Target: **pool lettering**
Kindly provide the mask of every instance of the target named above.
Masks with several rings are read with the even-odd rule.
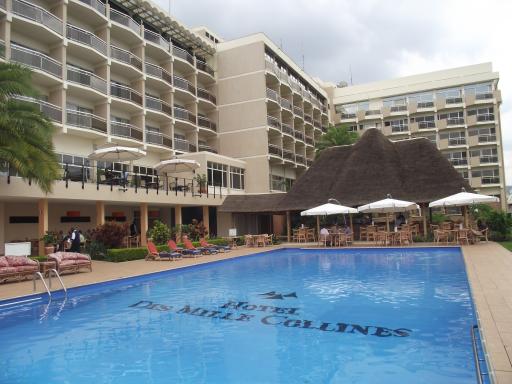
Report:
[[[245,322],[251,321],[257,315],[239,312],[240,310],[266,313],[260,320],[263,325],[278,326],[289,328],[309,329],[327,332],[368,335],[379,337],[408,337],[413,330],[402,328],[392,329],[384,327],[368,325],[364,326],[356,324],[336,323],[322,322],[292,318],[282,315],[298,315],[298,308],[286,308],[263,305],[250,304],[247,302],[241,302],[231,301],[221,306],[216,310],[212,310],[199,307],[193,308],[189,304],[175,310],[173,306],[165,305],[146,300],[142,300],[128,307],[148,309],[164,312],[172,311],[177,314],[182,314],[207,318]],[[230,310],[238,312],[225,312],[222,310]]]

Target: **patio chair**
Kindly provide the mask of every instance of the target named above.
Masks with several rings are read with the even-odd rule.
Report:
[[[186,250],[191,251],[199,251],[204,255],[209,255],[218,253],[219,252],[215,249],[211,248],[206,248],[200,247],[196,248],[188,238],[182,239],[186,249]]]
[[[403,231],[399,231],[397,237],[397,241],[399,245],[409,245],[412,243],[411,239],[412,235],[410,231],[406,230],[401,230]]]
[[[299,228],[298,231],[297,238],[297,242],[302,242],[306,243],[307,239],[306,235],[307,233],[305,228]]]
[[[150,241],[147,242],[147,247],[148,253],[145,258],[145,260],[149,261],[150,260],[158,261],[166,259],[170,261],[182,256],[178,253],[170,252],[159,252],[154,243]]]
[[[457,240],[461,245],[465,242],[468,246],[469,244],[469,230],[467,229],[460,229],[457,233]]]
[[[452,228],[452,223],[450,222],[444,222],[442,223],[441,224],[441,230],[451,230]]]
[[[178,247],[175,241],[171,239],[171,240],[168,241],[167,245],[169,249],[173,252],[179,253],[183,253],[184,251],[184,249],[182,247]]]
[[[359,240],[361,241],[363,240],[367,240],[367,227],[365,227],[361,226],[359,232]]]
[[[220,252],[228,252],[232,249],[228,246],[218,245],[211,244],[207,242],[204,238],[201,238],[199,241],[201,247],[206,248],[211,248],[215,249]]]
[[[369,226],[367,227],[366,240],[369,241],[376,241],[377,233],[377,227],[375,226]]]
[[[306,230],[306,238],[307,242],[315,242],[316,240],[315,229],[311,228]]]
[[[472,228],[471,229],[471,233],[476,242],[480,242],[482,240],[480,239],[485,239],[486,244],[488,241],[488,228],[487,228],[483,230],[476,230]]]
[[[447,245],[449,241],[449,233],[445,231],[439,229],[435,229],[437,230],[434,230],[434,240],[436,243],[445,242]]]
[[[246,247],[250,247],[254,246],[254,239],[252,235],[244,235],[244,238]]]

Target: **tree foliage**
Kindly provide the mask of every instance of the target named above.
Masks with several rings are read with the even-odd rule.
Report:
[[[357,133],[349,131],[348,125],[344,124],[329,127],[327,131],[316,143],[316,155],[318,156],[324,149],[329,148],[334,146],[347,145],[353,144],[357,141],[359,137]]]
[[[54,150],[52,138],[54,128],[52,122],[39,110],[38,105],[15,97],[37,97],[37,93],[34,88],[31,81],[31,71],[27,68],[11,63],[0,63],[0,161],[7,162],[12,170],[25,179],[29,179],[38,184],[44,192],[51,192],[52,183],[60,176],[60,168]]]

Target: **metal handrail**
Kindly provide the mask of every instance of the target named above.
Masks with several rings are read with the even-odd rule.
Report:
[[[174,46],[173,45],[172,50],[173,55],[177,57],[185,60],[191,64],[194,65],[194,59],[192,55],[187,51],[186,50],[176,46]]]
[[[144,39],[155,44],[160,46],[162,48],[168,52],[170,49],[170,45],[169,41],[165,40],[160,34],[154,32],[147,29],[144,29]]]
[[[165,81],[171,85],[172,87],[173,82],[173,78],[171,74],[160,66],[147,62],[145,62],[145,66],[146,74],[152,76],[159,78]]]
[[[122,62],[130,65],[142,71],[142,63],[141,59],[131,52],[127,50],[111,45],[111,58]]]
[[[35,293],[36,289],[36,280],[37,282],[36,275],[41,280],[48,294],[48,295],[51,302],[51,293],[47,285],[41,272],[35,272],[33,282],[33,290]]]
[[[24,64],[30,67],[41,70],[57,77],[62,78],[62,64],[56,60],[45,54],[35,50],[21,46],[12,42],[11,45],[11,60],[19,63]]]
[[[174,75],[173,78],[173,85],[177,88],[182,89],[191,93],[196,96],[196,90],[192,83],[185,79],[181,77]]]
[[[91,87],[95,90],[105,94],[107,93],[107,81],[99,76],[91,72],[83,70],[79,68],[68,65],[67,68],[67,81],[76,83]]]
[[[52,273],[56,276],[60,283],[65,293],[66,298],[67,296],[67,290],[57,270],[55,269],[50,269],[48,274],[49,286],[50,290],[52,286],[52,278],[51,280]]]
[[[36,5],[20,0],[12,0],[12,11],[13,13],[29,19],[42,24],[57,33],[62,35],[62,31],[63,23],[61,19],[44,9]]]
[[[106,56],[107,54],[107,43],[103,40],[94,34],[89,31],[83,29],[70,24],[67,24],[67,33],[66,35],[68,39],[89,46],[98,52]]]
[[[110,9],[110,20],[116,22],[129,28],[137,34],[140,35],[140,24],[133,20],[130,16],[116,10],[112,9]]]
[[[86,4],[97,11],[104,16],[105,16],[106,12],[105,13],[106,9],[105,4],[104,4],[98,0],[78,0],[82,3]]]

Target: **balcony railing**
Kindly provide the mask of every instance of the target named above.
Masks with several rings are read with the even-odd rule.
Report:
[[[146,108],[162,112],[172,117],[173,110],[172,106],[167,103],[161,99],[146,95]]]
[[[481,178],[481,182],[483,185],[492,184],[499,184],[500,182],[500,178],[498,177],[494,177],[488,176],[490,177],[483,177]]]
[[[281,130],[281,125],[280,121],[276,118],[271,116],[267,116],[267,124],[270,126],[279,130]]]
[[[481,100],[492,99],[494,96],[492,92],[485,92],[483,93],[476,93],[475,95],[475,99],[477,100]]]
[[[295,155],[295,159],[296,163],[297,163],[301,164],[306,165],[306,160],[304,156],[300,155]]]
[[[392,133],[408,132],[408,125],[392,125],[391,128]]]
[[[213,77],[214,77],[214,70],[206,63],[200,60],[196,60],[196,65],[198,69],[202,71],[207,73]]]
[[[310,136],[305,135],[305,141],[307,144],[314,145],[314,138]]]
[[[142,62],[140,58],[135,55],[131,52],[111,45],[111,55],[112,59],[114,59],[135,67],[137,69],[142,71]]]
[[[186,140],[175,138],[174,139],[175,149],[180,151],[187,152],[195,152],[190,150],[190,146],[191,146],[190,142]]]
[[[98,0],[78,0],[81,2],[85,4],[94,9],[101,14],[104,15],[106,14],[106,9],[105,4]]]
[[[464,118],[448,118],[447,120],[447,124],[448,126],[455,125],[463,125],[464,123]]]
[[[446,98],[445,103],[448,104],[455,104],[462,103],[463,101],[462,97],[448,97],[450,98]]]
[[[293,110],[294,114],[302,117],[304,113],[303,109],[297,106],[293,106]]]
[[[115,121],[111,121],[111,134],[115,136],[127,138],[136,140],[141,141],[143,140],[143,134],[142,130],[135,126],[131,124],[122,122]]]
[[[145,66],[146,74],[152,76],[159,78],[165,81],[171,85],[172,85],[173,81],[173,78],[171,74],[160,66],[152,64],[146,61]]]
[[[282,150],[279,146],[272,144],[268,144],[268,150],[270,155],[279,156],[277,157],[282,157]]]
[[[478,143],[483,143],[496,142],[497,138],[496,139],[496,135],[479,135],[478,138]]]
[[[210,129],[208,130],[216,131],[216,124],[209,119],[205,117],[201,116],[198,116],[198,125],[203,128]]]
[[[341,119],[352,119],[356,118],[356,114],[354,113],[341,113]]]
[[[172,141],[171,137],[162,133],[154,131],[146,130],[146,143],[164,146],[170,148],[172,148]]]
[[[72,126],[96,131],[107,134],[107,123],[106,119],[91,113],[84,112],[73,110],[66,110],[66,124]]]
[[[266,97],[279,103],[279,98],[280,100],[279,94],[275,91],[269,88],[267,88],[266,91]]]
[[[498,163],[498,156],[481,156],[480,158],[480,162],[481,164]]]
[[[204,151],[213,153],[217,153],[217,151],[212,147],[208,145],[199,143],[198,148],[199,151]]]
[[[283,123],[282,122],[281,128],[282,126],[282,132],[286,134],[288,134],[292,136],[294,135],[294,131],[291,125]]]
[[[173,76],[174,83],[173,83],[175,87],[189,92],[193,94],[194,95],[196,95],[196,90],[194,86],[187,80],[183,78],[177,76]]]
[[[328,130],[328,126],[322,126],[321,129],[323,133],[326,133]]]
[[[40,7],[36,5],[20,0],[12,0],[12,12],[15,14],[31,20],[41,24],[47,27],[57,33],[62,35],[63,31],[63,24],[62,20],[51,13]]]
[[[390,108],[390,112],[399,112],[408,110],[406,105],[400,105],[398,106],[391,106]]]
[[[418,124],[419,129],[432,129],[436,127],[435,122],[433,121],[419,121]]]
[[[179,107],[174,107],[174,116],[176,119],[186,121],[191,123],[195,125],[196,123],[196,116],[187,110]]]
[[[300,131],[296,130],[294,130],[294,137],[300,140],[304,140],[304,133]]]
[[[131,88],[125,85],[115,83],[111,83],[110,92],[111,90],[111,96],[117,97],[123,99],[130,101],[142,106],[142,95],[138,92]]]
[[[290,101],[284,98],[280,98],[280,103],[281,107],[287,110],[291,111],[292,109],[292,105]]]
[[[21,96],[14,96],[15,99],[33,104],[45,115],[51,120],[55,122],[62,123],[62,109],[59,107],[50,103],[37,99],[31,97]]]
[[[145,40],[149,41],[157,45],[158,45],[166,51],[168,52],[170,49],[170,45],[169,41],[165,39],[159,34],[146,29],[144,31],[144,36]]]
[[[127,27],[133,31],[138,35],[140,35],[141,30],[140,28],[140,24],[133,20],[130,16],[118,11],[111,8],[110,11],[110,17],[111,21],[113,21],[126,27]]]
[[[369,116],[382,114],[381,113],[381,111],[379,110],[367,110],[369,111],[365,111],[365,116]]]
[[[294,152],[289,150],[283,149],[283,158],[288,160],[295,161],[295,157]]]
[[[62,67],[61,63],[46,55],[40,52],[11,43],[11,60],[15,62],[23,64],[50,74],[60,78],[62,78]]]
[[[172,52],[174,56],[184,60],[191,64],[192,65],[194,65],[194,57],[187,51],[186,50],[176,46],[173,46],[172,48]]]
[[[462,137],[460,138],[452,138],[448,140],[448,144],[449,146],[453,146],[466,145],[466,138]]]
[[[449,158],[448,160],[450,161],[453,166],[462,166],[467,165],[467,159],[465,158]]]
[[[107,93],[107,82],[102,78],[94,74],[94,73],[79,69],[79,68],[68,66],[67,69],[67,79],[69,82],[73,82],[93,88],[95,90],[105,94]]]
[[[417,109],[427,108],[431,108],[434,107],[434,102],[432,101],[428,101],[426,102],[418,102],[417,105]]]
[[[317,120],[314,120],[313,123],[314,127],[319,128],[321,128],[321,122]]]
[[[207,100],[214,104],[216,104],[216,97],[208,91],[204,89],[200,88],[197,88],[197,96],[202,99]]]
[[[309,123],[312,124],[313,120],[312,115],[308,114],[305,113],[304,116],[304,120]]]
[[[485,114],[478,114],[476,117],[477,121],[479,122],[494,121],[495,118],[493,113],[489,113]]]
[[[103,55],[107,56],[107,46],[106,42],[92,33],[69,24],[67,26],[67,39],[89,46],[95,50]]]

